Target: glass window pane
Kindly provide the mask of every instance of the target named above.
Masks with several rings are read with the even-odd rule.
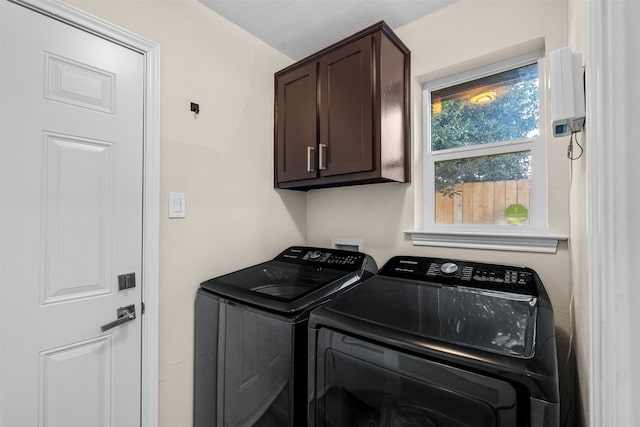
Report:
[[[431,147],[433,151],[533,137],[538,136],[538,65],[533,64],[431,92]]]
[[[529,204],[531,185],[531,151],[435,162],[435,198],[434,203],[436,224],[529,224]]]

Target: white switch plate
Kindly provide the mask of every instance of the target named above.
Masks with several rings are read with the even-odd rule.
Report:
[[[177,192],[169,192],[168,210],[169,214],[169,218],[186,218],[185,201],[185,193]]]

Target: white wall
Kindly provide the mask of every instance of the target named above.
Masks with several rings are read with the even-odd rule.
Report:
[[[590,383],[589,374],[589,338],[590,334],[589,327],[589,286],[587,216],[587,159],[589,155],[589,124],[587,123],[585,132],[579,134],[580,141],[585,150],[581,158],[573,162],[572,175],[570,220],[571,228],[570,233],[574,295],[573,301],[574,315],[573,342],[575,364],[577,368],[576,375],[576,398],[575,402],[576,418],[576,425],[589,425],[589,387]],[[569,1],[569,45],[573,51],[583,53],[583,62],[587,63],[589,53],[587,47],[587,2],[582,0]]]
[[[193,351],[193,324],[195,291],[202,280],[272,257],[286,245],[305,243],[305,195],[297,192],[278,192],[273,190],[273,73],[293,62],[194,0],[174,1],[93,1],[71,0],[74,5],[158,43],[161,47],[161,168],[160,297],[159,426],[164,427],[186,427],[192,425]],[[186,192],[186,219],[167,219],[167,195],[169,191]],[[200,113],[197,118],[188,110],[192,101],[200,104]]]
[[[366,186],[313,190],[307,195],[307,209],[308,243],[312,245],[329,245],[331,237],[364,239],[364,250],[371,254],[381,266],[393,254],[434,256],[526,265],[535,269],[540,275],[552,299],[557,327],[561,375],[564,379],[561,391],[565,404],[573,391],[571,369],[565,369],[570,329],[569,316],[569,298],[572,276],[567,242],[560,243],[557,254],[544,254],[421,247],[414,247],[402,230],[412,230],[419,222],[419,206],[416,195],[420,190],[421,170],[419,162],[421,158],[421,106],[420,87],[422,82],[539,48],[544,48],[548,52],[566,46],[568,42],[568,9],[566,1],[555,0],[545,1],[516,0],[504,1],[461,0],[431,15],[408,24],[395,31],[411,51],[413,95],[413,184],[379,184]],[[569,161],[566,157],[566,139],[555,139],[548,135],[547,144],[549,192],[549,231],[569,235]],[[570,410],[566,404],[562,411]]]

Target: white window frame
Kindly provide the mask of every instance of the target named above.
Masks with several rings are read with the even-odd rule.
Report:
[[[422,88],[422,122],[423,126],[422,145],[422,192],[421,196],[423,230],[405,232],[411,236],[414,245],[488,249],[555,253],[558,240],[566,240],[566,236],[555,235],[548,232],[547,177],[545,100],[546,95],[544,55],[542,51],[536,51],[425,83]],[[431,152],[431,92],[441,89],[534,63],[538,64],[539,133],[538,137],[441,150]],[[530,211],[529,225],[441,224],[436,224],[433,206],[435,197],[435,163],[441,161],[517,152],[529,151],[531,155],[531,170],[532,174],[529,213]]]

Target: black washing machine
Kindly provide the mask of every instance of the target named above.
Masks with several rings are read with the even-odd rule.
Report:
[[[230,427],[235,426],[278,427],[300,427],[306,425],[307,355],[308,318],[310,311],[377,272],[375,261],[364,253],[306,247],[290,247],[271,260],[203,282],[197,292],[195,308],[194,427]]]
[[[311,313],[309,324],[309,425],[316,427],[418,427],[489,427],[557,427],[559,423],[559,400],[555,334],[552,308],[547,294],[537,274],[531,269],[525,268],[426,258],[401,256],[390,259],[376,276],[366,280],[339,297]]]

